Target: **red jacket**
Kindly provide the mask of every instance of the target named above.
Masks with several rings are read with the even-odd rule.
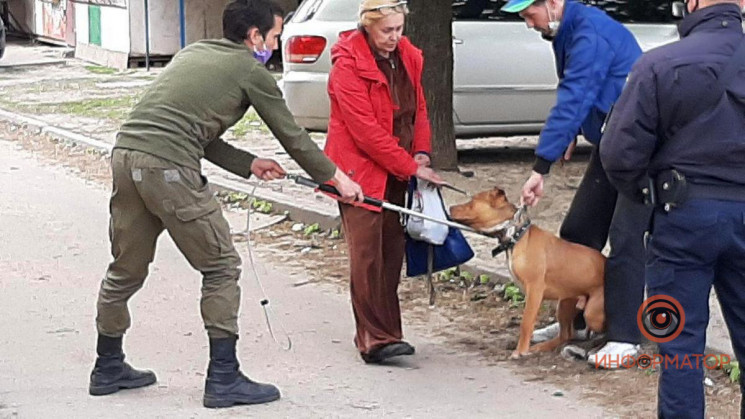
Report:
[[[411,154],[399,146],[399,139],[393,136],[393,119],[394,107],[386,77],[378,68],[365,35],[360,30],[342,38],[332,49],[332,68],[329,75],[328,90],[331,106],[327,140],[324,151],[337,166],[361,186],[365,195],[379,199],[384,199],[388,175],[392,174],[405,181],[416,173],[417,165],[413,158],[415,153],[431,153],[430,139],[431,133],[421,81],[423,66],[422,53],[404,36],[397,45],[400,56],[417,94],[417,114],[415,120],[414,139]],[[380,209],[362,205],[369,209],[380,211]]]

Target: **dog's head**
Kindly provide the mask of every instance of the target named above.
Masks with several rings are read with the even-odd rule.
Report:
[[[507,200],[505,193],[502,189],[495,187],[496,188],[478,193],[467,203],[452,206],[450,209],[452,219],[480,231],[486,231],[513,217],[518,208]]]

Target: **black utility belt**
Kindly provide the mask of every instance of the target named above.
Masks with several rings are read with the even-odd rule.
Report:
[[[685,177],[685,175],[673,169],[660,172],[654,179],[649,179],[648,187],[643,189],[646,204],[651,206],[660,207],[667,211],[686,202],[691,199],[707,199],[737,201],[745,201],[745,185],[726,185],[704,184],[695,183]]]

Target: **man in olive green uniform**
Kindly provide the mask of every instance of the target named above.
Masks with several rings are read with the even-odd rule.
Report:
[[[210,341],[210,363],[205,387],[204,406],[217,407],[268,402],[280,398],[279,390],[273,385],[256,383],[241,374],[235,351],[238,330],[237,317],[240,301],[239,279],[241,260],[233,245],[228,226],[218,202],[201,172],[200,160],[204,158],[246,179],[253,174],[265,180],[279,179],[286,173],[274,160],[262,159],[228,144],[219,137],[242,117],[252,105],[288,153],[316,182],[334,182],[347,202],[363,198],[361,189],[330,162],[302,128],[297,126],[284,101],[274,79],[261,62],[275,49],[282,26],[282,11],[269,0],[237,0],[226,7],[223,17],[224,39],[200,41],[179,52],[134,108],[118,134],[112,155],[113,189],[110,205],[110,232],[113,260],[101,285],[97,306],[98,356],[91,377],[89,391],[92,395],[111,394],[121,389],[147,386],[157,381],[153,372],[135,370],[123,361],[122,337],[131,324],[127,303],[131,296],[142,287],[153,259],[158,236],[166,229],[191,266],[203,274],[201,312]]]

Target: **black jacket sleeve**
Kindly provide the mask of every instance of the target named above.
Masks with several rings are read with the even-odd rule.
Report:
[[[611,113],[599,149],[601,161],[610,181],[618,191],[636,201],[643,201],[644,197],[641,191],[647,184],[647,176],[649,164],[657,145],[660,120],[658,106],[656,77],[652,67],[642,57],[633,68],[623,92]]]

